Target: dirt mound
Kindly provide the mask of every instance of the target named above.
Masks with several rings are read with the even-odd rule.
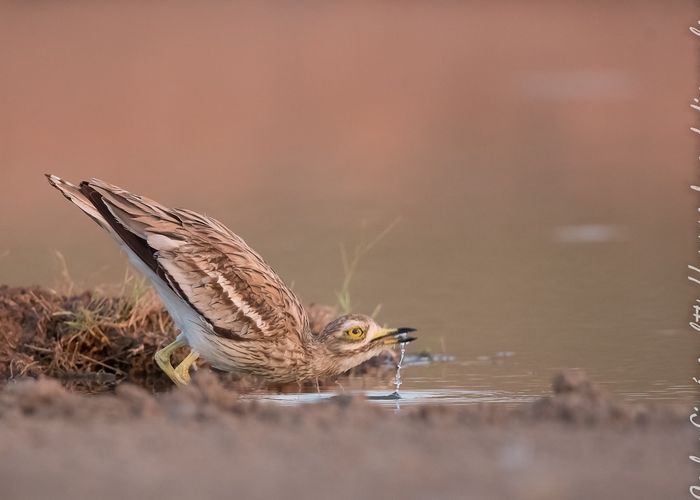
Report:
[[[582,370],[570,369],[557,374],[552,381],[552,395],[541,398],[529,405],[518,410],[522,416],[531,420],[555,420],[568,423],[591,425],[606,423],[637,424],[683,422],[687,417],[687,409],[681,406],[623,402],[590,381]]]
[[[84,392],[112,391],[116,385],[125,381],[156,392],[172,388],[172,383],[153,362],[153,353],[173,340],[178,333],[171,319],[151,289],[144,291],[136,288],[115,296],[90,291],[75,295],[63,295],[41,288],[12,288],[0,285],[0,383],[22,377],[37,377],[43,375],[54,378],[73,390]],[[393,374],[392,356],[388,355],[355,369],[355,373],[364,373],[369,370],[388,381]],[[232,374],[219,373],[219,377],[227,386],[246,392],[261,386],[261,381]],[[309,311],[312,327],[316,333],[337,313],[335,309],[327,306],[311,305]],[[295,383],[293,387],[278,387],[279,390],[300,390]],[[186,353],[180,352],[173,358],[178,361]]]
[[[139,295],[133,294],[117,297],[102,296],[93,292],[87,292],[77,295],[63,296],[41,288],[16,288],[0,287],[0,376],[8,380],[17,377],[46,375],[61,380],[68,386],[78,390],[95,391],[112,388],[116,383],[127,380],[155,390],[164,390],[170,383],[151,361],[155,351],[176,335],[173,323],[152,294]]]
[[[79,394],[66,388],[57,380],[44,377],[37,379],[26,378],[6,385],[0,393],[0,420],[24,419],[28,418],[53,419],[82,422],[107,420],[120,421],[135,419],[163,418],[178,421],[206,421],[253,417],[257,420],[274,421],[278,424],[296,425],[301,417],[314,419],[323,416],[335,418],[339,412],[358,418],[367,418],[382,411],[379,407],[370,406],[362,397],[342,396],[323,400],[318,404],[295,408],[289,408],[262,402],[255,399],[242,399],[237,392],[230,390],[213,372],[203,371],[195,376],[191,385],[185,388],[154,394],[134,384],[124,383],[117,386],[113,392],[94,395]]]

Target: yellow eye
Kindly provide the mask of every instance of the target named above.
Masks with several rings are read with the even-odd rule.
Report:
[[[345,331],[346,336],[351,339],[354,340],[359,340],[363,338],[365,334],[365,330],[361,327],[357,327],[357,326],[349,329]]]

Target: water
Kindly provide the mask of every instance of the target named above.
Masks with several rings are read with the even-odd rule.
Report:
[[[406,349],[406,344],[402,343],[400,346],[400,355],[399,360],[396,366],[396,372],[394,380],[395,391],[389,396],[395,398],[395,407],[396,411],[400,411],[400,404],[399,400],[403,398],[400,393],[401,382],[402,384],[401,375],[401,371],[402,365],[404,361]]]
[[[333,398],[343,394],[355,394],[360,395],[372,403],[396,410],[400,408],[399,403],[404,406],[421,405],[454,405],[459,406],[483,403],[492,403],[510,406],[533,401],[535,397],[531,396],[514,394],[503,391],[474,391],[462,389],[438,389],[431,391],[425,390],[405,391],[397,398],[395,394],[375,390],[371,391],[350,391],[339,393],[334,391],[321,393],[265,394],[252,394],[241,396],[245,399],[253,399],[271,402],[287,406],[292,406],[315,403]]]
[[[395,394],[399,395],[399,392],[402,381],[401,378],[401,372],[402,364],[404,361],[406,349],[406,344],[400,344],[400,357],[396,367],[396,373],[394,381],[395,387]]]
[[[27,3],[2,5],[3,38],[1,94],[8,96],[0,120],[0,266],[0,283],[56,285],[61,273],[53,251],[62,251],[74,280],[85,287],[117,282],[123,275],[125,258],[99,229],[47,185],[41,173],[50,169],[72,180],[97,176],[169,204],[200,210],[223,221],[262,254],[306,302],[333,303],[344,277],[338,245],[370,240],[399,216],[402,222],[361,260],[350,289],[355,311],[370,313],[381,303],[378,320],[388,326],[410,326],[419,329],[400,372],[401,405],[418,401],[463,404],[478,401],[520,402],[549,393],[550,378],[562,368],[580,368],[613,393],[631,400],[694,401],[692,381],[700,348],[688,325],[690,307],[700,290],[687,284],[686,265],[697,264],[696,198],[687,187],[698,175],[695,145],[687,126],[695,51],[684,28],[694,16],[691,5],[679,1],[663,9],[676,23],[658,24],[658,8],[650,3],[635,5],[635,23],[626,23],[629,7],[612,3],[603,9],[580,2],[564,6],[445,2],[407,9],[386,4],[348,5],[342,10],[297,8],[291,13],[249,5],[247,15],[221,3],[197,12],[197,24],[184,6],[94,6],[86,10]],[[365,378],[342,384],[372,395],[388,395],[398,387],[389,380]],[[420,352],[448,355],[439,362],[409,362]],[[131,27],[121,44],[123,16],[147,21]],[[246,19],[240,30],[227,28],[219,20]],[[519,57],[513,60],[511,39],[518,40]]]

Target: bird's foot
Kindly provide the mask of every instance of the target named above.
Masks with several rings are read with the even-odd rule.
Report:
[[[187,381],[184,380],[181,375],[176,372],[170,361],[173,352],[180,347],[186,345],[186,341],[180,336],[178,336],[175,341],[155,353],[154,358],[155,362],[161,369],[176,385],[181,386],[187,385]]]
[[[186,357],[174,370],[174,375],[179,379],[176,382],[176,384],[184,386],[189,384],[191,379],[190,378],[189,369],[198,358],[200,354],[192,350]]]

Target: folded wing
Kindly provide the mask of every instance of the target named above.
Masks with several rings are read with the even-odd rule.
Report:
[[[96,179],[81,183],[79,189],[51,175],[50,182],[124,244],[179,296],[190,304],[211,327],[213,332],[220,336],[241,341],[286,334],[308,335],[309,327],[307,316],[299,301],[269,265],[239,237],[216,220],[188,210],[167,208],[153,201]]]

